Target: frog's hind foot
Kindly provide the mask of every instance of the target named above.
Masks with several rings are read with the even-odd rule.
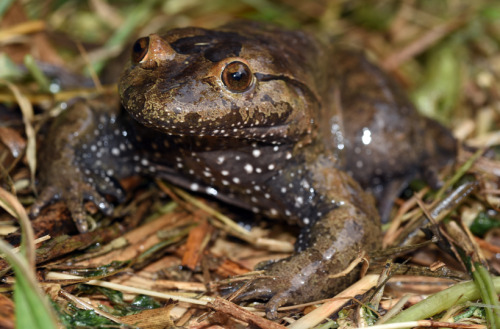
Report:
[[[224,290],[222,293],[232,293],[229,299],[236,303],[252,301],[266,301],[265,307],[266,315],[268,319],[274,320],[279,318],[278,311],[279,307],[294,301],[290,299],[290,295],[288,292],[289,286],[285,280],[279,279],[281,277],[264,275],[250,278],[247,282],[236,287],[232,287]]]

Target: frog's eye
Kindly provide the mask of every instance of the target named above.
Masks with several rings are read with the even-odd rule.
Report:
[[[132,49],[132,61],[136,64],[137,64],[147,59],[148,52],[149,48],[150,38],[148,37],[142,37],[135,42]]]
[[[249,67],[245,63],[238,61],[234,61],[227,64],[223,70],[221,76],[222,81],[229,90],[233,92],[243,92],[248,90],[252,85],[254,80],[253,75]]]

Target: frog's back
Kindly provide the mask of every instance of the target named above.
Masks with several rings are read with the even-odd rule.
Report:
[[[342,64],[335,66],[333,77],[334,94],[333,108],[328,111],[334,115],[341,113],[343,130],[342,141],[335,140],[334,147],[342,149],[341,166],[351,174],[362,186],[371,190],[377,197],[386,208],[400,190],[409,180],[419,176],[427,180],[434,185],[438,184],[436,176],[437,171],[454,159],[456,151],[456,142],[449,130],[438,123],[419,114],[405,93],[390,76],[368,60],[360,53],[352,50],[336,49],[332,55],[333,62]],[[381,209],[383,214],[389,209]]]

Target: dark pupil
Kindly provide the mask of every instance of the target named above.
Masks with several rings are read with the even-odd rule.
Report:
[[[239,62],[235,62],[228,64],[224,70],[223,75],[223,81],[226,86],[232,91],[241,92],[246,90],[250,85],[252,80],[250,70],[246,64]]]
[[[232,74],[232,79],[238,81],[242,79],[244,75],[244,73],[240,72],[236,72]]]
[[[144,59],[144,58],[147,54],[149,46],[149,37],[144,37],[139,39],[134,43],[132,51],[132,58],[135,63],[138,63]]]

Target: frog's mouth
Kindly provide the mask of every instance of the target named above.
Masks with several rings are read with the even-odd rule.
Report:
[[[180,114],[183,110],[174,108],[165,111],[177,112],[177,114],[171,116],[170,120],[164,117],[158,120],[146,120],[142,115],[135,112],[129,112],[135,120],[145,126],[156,130],[164,134],[172,136],[183,136],[210,137],[253,140],[262,142],[279,143],[292,140],[294,136],[289,136],[289,124],[285,123],[268,125],[268,121],[273,121],[269,117],[261,122],[258,120],[251,122],[242,122],[239,112],[230,112],[220,119],[216,120],[209,120],[198,113]]]

